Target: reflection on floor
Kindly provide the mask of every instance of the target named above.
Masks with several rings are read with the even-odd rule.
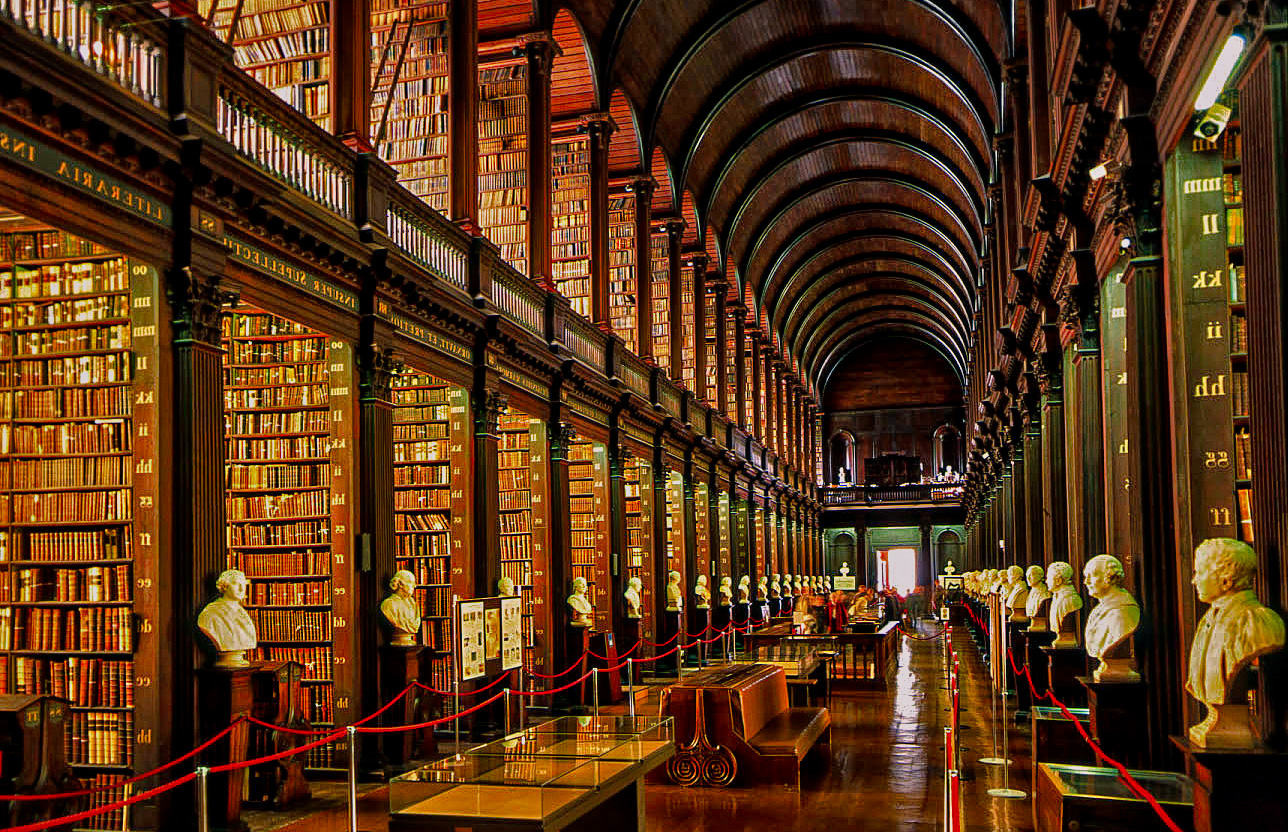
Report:
[[[646,825],[651,832],[689,832],[698,830],[764,832],[840,832],[844,830],[942,830],[943,730],[949,718],[941,639],[918,641],[905,638],[892,690],[835,695],[830,705],[833,721],[831,748],[808,758],[799,795],[770,787],[718,790],[647,785]],[[999,768],[975,765],[975,759],[992,753],[992,737],[986,669],[966,634],[961,630],[955,640],[963,659],[962,716],[964,831],[1028,832],[1032,829],[1030,800],[1000,801],[987,796],[987,789],[1003,784]],[[323,784],[313,792],[328,795],[326,807],[283,826],[268,813],[255,813],[251,832],[347,832],[347,820],[341,795],[332,784]],[[365,832],[387,832],[387,792],[376,787],[360,797],[359,828]],[[1029,792],[1028,732],[1009,731],[1011,754],[1010,786]],[[936,632],[937,625],[926,624],[923,633]]]

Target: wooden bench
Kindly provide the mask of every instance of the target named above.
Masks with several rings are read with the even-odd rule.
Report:
[[[815,745],[830,743],[830,715],[825,707],[789,707],[786,675],[781,667],[764,664],[738,665],[716,667],[687,677],[662,692],[661,714],[675,717],[678,752],[665,771],[671,781],[683,785],[727,786],[733,784],[774,783],[794,791],[799,789],[801,762]]]

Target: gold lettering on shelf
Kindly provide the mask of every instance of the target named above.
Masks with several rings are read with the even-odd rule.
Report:
[[[1194,390],[1193,397],[1196,398],[1224,396],[1226,394],[1225,387],[1225,381],[1226,375],[1223,373],[1216,374],[1215,379],[1208,375],[1201,376],[1199,381],[1194,386]]]

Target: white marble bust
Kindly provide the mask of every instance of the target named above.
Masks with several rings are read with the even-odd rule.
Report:
[[[1025,615],[1030,621],[1029,630],[1033,632],[1044,632],[1048,630],[1048,609],[1045,602],[1049,601],[1051,594],[1045,583],[1045,573],[1042,567],[1037,565],[1031,565],[1026,570],[1025,577],[1029,590],[1025,604]]]
[[[257,632],[253,621],[242,605],[248,590],[249,582],[244,573],[230,568],[219,575],[215,585],[220,597],[206,605],[199,614],[197,621],[198,629],[208,637],[217,651],[215,668],[233,668],[250,666],[245,657],[245,651],[255,649],[257,645]]]
[[[421,623],[421,611],[414,597],[415,575],[407,570],[398,570],[389,582],[391,593],[381,602],[380,612],[391,627],[391,645],[405,647],[416,645],[416,639]]]
[[[642,618],[642,598],[641,594],[642,586],[642,582],[640,578],[636,577],[632,577],[628,579],[626,590],[622,593],[626,601],[626,618],[631,619],[638,619]]]
[[[750,577],[745,575],[740,578],[738,586],[738,603],[749,603],[750,599]]]
[[[767,600],[768,594],[768,576],[762,576],[757,580],[756,591],[756,595],[757,601],[762,603]]]
[[[1135,599],[1123,586],[1125,575],[1122,563],[1115,557],[1103,553],[1090,559],[1084,569],[1084,582],[1090,594],[1098,603],[1088,617],[1084,634],[1084,641],[1088,655],[1100,661],[1092,675],[1093,681],[1137,681],[1141,678],[1134,664],[1133,635],[1140,623],[1140,609]]]
[[[780,574],[775,573],[772,577],[769,586],[769,597],[772,599],[778,599],[782,597],[782,590],[780,578],[781,578]]]
[[[680,612],[683,608],[683,596],[680,584],[681,576],[678,571],[671,571],[668,575],[666,612]]]
[[[575,577],[572,583],[572,594],[566,599],[571,615],[570,626],[577,628],[587,628],[592,627],[594,610],[588,596],[588,583],[584,577]]]
[[[1058,648],[1075,647],[1079,646],[1080,633],[1077,624],[1077,612],[1083,607],[1083,602],[1073,583],[1074,573],[1071,565],[1061,560],[1049,564],[1046,575],[1048,588],[1052,594],[1049,611],[1048,627],[1057,634],[1052,646]]]
[[[719,605],[725,607],[731,606],[733,602],[733,598],[732,577],[726,576],[721,578],[718,589]]]
[[[1006,571],[1008,580],[1010,581],[1011,589],[1006,595],[1006,607],[1011,613],[1011,620],[1018,624],[1029,624],[1028,606],[1029,600],[1029,586],[1024,579],[1024,570],[1017,566],[1009,566]]]
[[[1254,550],[1244,542],[1227,538],[1205,540],[1196,550],[1193,581],[1199,600],[1210,605],[1198,624],[1190,649],[1186,691],[1208,708],[1204,721],[1189,728],[1189,738],[1196,746],[1214,748],[1236,748],[1254,746],[1247,695],[1251,682],[1250,666],[1258,657],[1281,649],[1285,641],[1285,626],[1278,614],[1261,603],[1253,590],[1258,562]]]
[[[711,594],[708,585],[708,577],[705,575],[699,575],[696,580],[696,583],[693,591],[696,598],[695,609],[700,610],[706,610],[710,609],[710,602]]]
[[[501,577],[497,583],[497,587],[498,595],[502,597],[512,597],[517,595],[514,582],[510,577]]]

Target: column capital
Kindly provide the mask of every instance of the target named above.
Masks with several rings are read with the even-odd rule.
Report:
[[[681,217],[664,218],[661,222],[661,228],[671,239],[679,239],[687,228],[687,222]]]
[[[658,186],[656,180],[650,175],[638,175],[627,180],[626,186],[628,191],[634,193],[638,201],[646,201],[650,203],[655,192]]]
[[[592,142],[606,140],[619,128],[609,112],[596,112],[582,115],[578,121],[578,131],[589,134]]]

